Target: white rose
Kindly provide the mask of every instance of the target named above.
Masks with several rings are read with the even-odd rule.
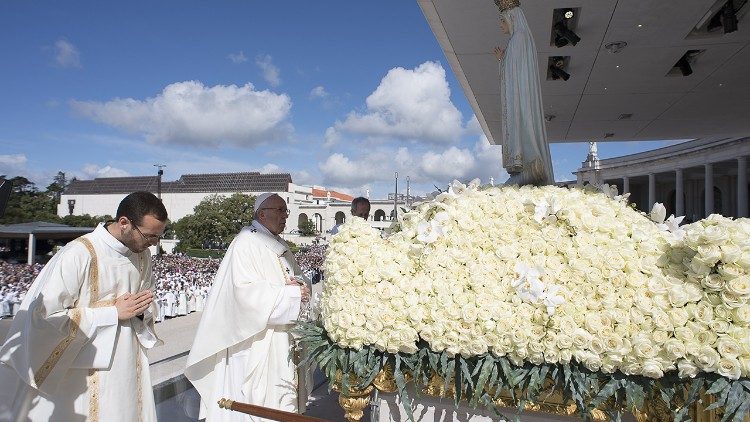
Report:
[[[715,225],[706,227],[701,236],[709,243],[714,244],[718,244],[723,242],[728,238],[728,234],[725,229],[718,225]]]
[[[719,361],[720,357],[717,351],[710,346],[702,346],[699,350],[696,356],[697,362],[699,366],[703,371],[710,372],[715,372]]]
[[[672,323],[674,327],[678,327],[683,326],[686,324],[690,317],[688,311],[684,308],[677,308],[669,310],[669,316]]]
[[[715,291],[719,291],[723,288],[725,283],[723,278],[717,274],[712,274],[704,276],[701,280],[701,284],[704,288]]]
[[[731,309],[738,308],[747,303],[747,299],[743,298],[744,297],[734,295],[725,291],[720,292],[720,296],[724,305]]]
[[[680,378],[693,378],[701,371],[698,367],[692,363],[686,360],[680,360],[677,365],[678,369],[678,374]]]
[[[731,313],[733,320],[737,323],[742,325],[746,325],[750,324],[750,305],[746,304],[742,306],[734,309],[733,309]]]
[[[664,345],[664,349],[666,353],[670,360],[674,361],[677,359],[685,357],[686,351],[685,345],[678,339],[673,338],[668,340]]]
[[[710,323],[713,319],[714,315],[714,309],[711,305],[706,302],[699,302],[695,308],[693,313],[693,317],[699,322],[706,324]]]
[[[750,276],[744,275],[732,279],[727,282],[724,287],[725,291],[735,296],[747,298],[750,294]]]
[[[655,326],[663,330],[672,330],[674,327],[671,319],[669,315],[665,312],[661,310],[655,310],[652,314],[652,321]]]
[[[651,336],[653,340],[656,344],[661,345],[665,343],[669,338],[669,335],[666,331],[662,330],[654,330]]]
[[[685,305],[688,301],[689,297],[687,292],[682,285],[672,285],[668,290],[668,296],[670,304],[674,307],[681,307]]]
[[[740,378],[741,374],[741,364],[737,359],[733,358],[726,358],[726,357],[719,360],[716,372],[721,375],[730,379],[736,380]]]
[[[742,376],[746,376],[750,375],[750,358],[745,357],[741,357],[739,360],[741,367],[741,373],[744,375]]]
[[[598,371],[601,367],[602,362],[600,357],[594,353],[588,352],[584,352],[581,357],[582,358],[582,362],[586,368],[592,371]]]
[[[608,334],[610,335],[605,335],[603,342],[605,351],[609,353],[613,353],[618,351],[623,347],[623,342],[619,336],[612,334]]]
[[[719,353],[722,357],[729,358],[735,358],[739,356],[741,352],[740,346],[735,340],[730,337],[720,337],[717,342],[717,349]]]
[[[743,250],[739,247],[735,245],[730,244],[726,244],[721,246],[722,258],[721,257],[722,262],[729,263],[733,263],[739,261],[742,255]]]
[[[572,351],[569,349],[561,349],[560,352],[560,357],[559,361],[562,363],[570,363],[572,359]]]
[[[714,306],[714,318],[717,319],[728,321],[731,316],[732,312],[732,309],[722,304],[721,304]]]
[[[661,378],[664,374],[660,364],[656,360],[648,359],[643,362],[642,369],[642,374],[643,376],[655,379]]]
[[[656,356],[658,352],[658,348],[657,350],[652,343],[646,336],[634,339],[633,344],[633,350],[638,357],[643,358],[652,358]]]

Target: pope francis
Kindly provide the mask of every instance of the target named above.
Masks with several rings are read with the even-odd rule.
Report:
[[[149,246],[157,244],[166,225],[167,213],[161,201],[149,192],[135,192],[125,197],[118,207],[116,220],[99,226],[91,233],[69,243],[52,258],[31,286],[0,350],[0,421],[123,421],[157,421],[146,350],[160,343],[153,326],[153,280]]]
[[[310,300],[309,286],[286,243],[279,236],[285,226],[289,211],[284,200],[276,194],[265,193],[258,196],[255,201],[253,223],[242,230],[230,245],[218,271],[204,310],[189,357],[185,374],[201,396],[201,418],[206,417],[207,422],[220,421],[260,421],[265,420],[222,409],[216,403],[222,398],[292,412],[303,411],[307,393],[300,394],[298,404],[298,391],[304,391],[304,379],[298,380],[295,364],[289,359],[292,342],[290,330],[294,321],[298,319],[302,305]]]

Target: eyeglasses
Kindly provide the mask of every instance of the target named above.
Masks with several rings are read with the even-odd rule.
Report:
[[[290,210],[286,208],[261,208],[258,210],[274,210],[282,212],[286,214],[286,216],[289,216],[290,214]]]
[[[133,227],[143,238],[145,240],[149,243],[151,243],[158,242],[161,238],[162,240],[163,235],[151,234],[147,234],[149,235],[144,234],[132,220],[130,220],[130,222]]]

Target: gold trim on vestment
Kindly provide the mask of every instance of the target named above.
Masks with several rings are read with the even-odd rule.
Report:
[[[140,345],[137,339],[135,339],[137,347],[136,350],[136,379],[137,409],[138,419],[139,421],[143,420],[143,399],[142,376],[142,371],[141,352]]]
[[[98,422],[99,418],[99,395],[100,391],[99,380],[99,371],[95,369],[90,369],[87,379],[87,388],[89,396],[88,422]]]
[[[80,321],[82,316],[81,309],[75,308],[69,310],[69,314],[70,322],[68,335],[55,347],[50,355],[36,373],[34,379],[37,388],[40,387],[59,361],[65,350],[74,340],[79,328]]]
[[[84,237],[81,237],[75,240],[77,240],[84,244],[89,252],[91,259],[89,270],[89,282],[90,294],[89,303],[90,305],[96,303],[99,299],[99,284],[98,259],[94,247],[90,240]]]

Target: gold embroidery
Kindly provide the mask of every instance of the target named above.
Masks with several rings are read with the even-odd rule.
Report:
[[[95,369],[90,369],[87,379],[87,387],[89,394],[89,399],[88,422],[98,422],[99,418],[99,371]]]
[[[143,413],[143,401],[142,374],[141,349],[140,345],[136,339],[136,381],[137,406],[138,420],[141,421]]]
[[[40,387],[51,372],[62,356],[67,347],[73,342],[79,328],[80,322],[82,316],[81,309],[76,308],[69,310],[70,323],[68,335],[58,344],[36,373],[34,379],[37,388]]]
[[[90,240],[84,237],[81,237],[75,240],[77,240],[84,244],[91,256],[91,261],[89,269],[90,294],[89,303],[91,304],[97,302],[99,299],[99,285],[98,262],[97,256],[93,245]]]
[[[279,267],[282,273],[282,278],[283,276],[285,280],[291,280],[291,278],[288,274],[288,272],[285,268],[281,260],[281,257],[278,257],[278,261]]]
[[[114,306],[115,300],[116,299],[109,299],[107,300],[101,300],[91,305],[90,308],[98,308],[103,307]]]

